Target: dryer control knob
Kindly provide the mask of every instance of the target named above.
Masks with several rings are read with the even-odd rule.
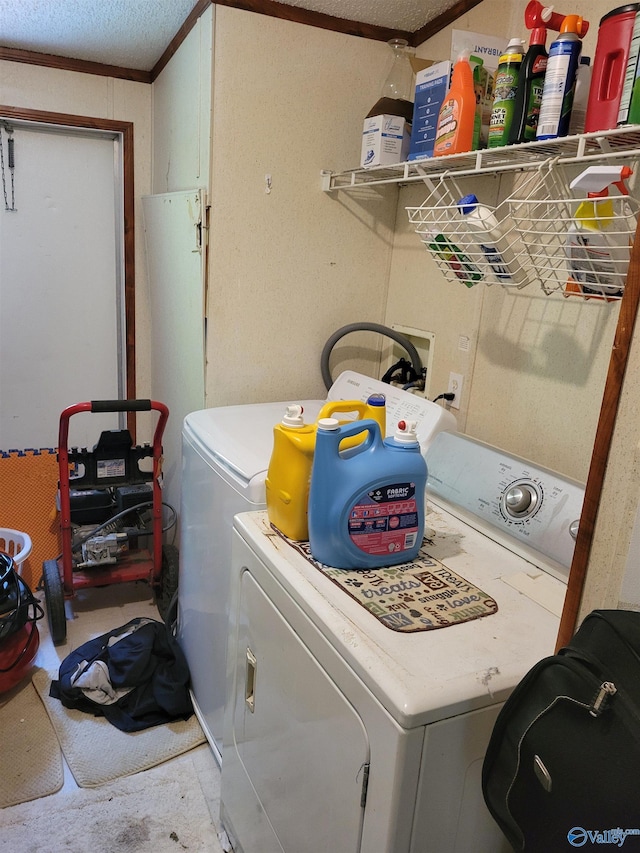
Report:
[[[505,508],[507,513],[511,516],[517,518],[527,515],[533,512],[537,505],[538,501],[538,493],[531,487],[525,484],[520,484],[512,486],[508,489],[505,495]]]

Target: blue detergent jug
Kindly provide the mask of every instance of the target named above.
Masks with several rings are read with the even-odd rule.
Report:
[[[411,561],[417,556],[424,535],[425,495],[427,468],[415,433],[416,423],[400,421],[393,437],[383,439],[378,425],[373,419],[340,425],[336,419],[327,418],[317,421],[316,444],[311,476],[308,513],[310,550],[313,557],[325,565],[348,569],[368,569]],[[346,449],[340,449],[342,440],[363,431],[367,433],[364,441]]]

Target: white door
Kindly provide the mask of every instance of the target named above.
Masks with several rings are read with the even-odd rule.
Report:
[[[144,222],[151,311],[151,397],[169,406],[169,417],[163,438],[164,458],[164,500],[178,512],[180,503],[181,439],[184,416],[204,407],[205,373],[204,307],[205,301],[204,227],[205,195],[203,190],[188,191],[143,197]]]
[[[114,134],[67,132],[14,124],[15,159],[13,200],[7,154],[7,136],[3,127],[4,179],[9,209],[1,198],[0,217],[0,450],[57,446],[59,417],[65,407],[86,400],[123,397],[124,361],[122,345],[122,283],[120,275],[120,243],[115,229],[120,220],[118,206],[121,194],[114,154]],[[71,420],[70,444],[92,447],[98,439],[102,429],[118,427],[118,415],[81,415]]]

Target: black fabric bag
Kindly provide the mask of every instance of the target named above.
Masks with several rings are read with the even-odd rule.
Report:
[[[640,612],[597,609],[587,616],[569,645],[535,665],[513,691],[497,718],[483,764],[482,787],[487,807],[515,850],[539,853],[584,849],[620,848],[640,851]]]
[[[124,625],[85,643],[69,654],[60,664],[58,680],[51,683],[50,695],[60,700],[65,707],[83,711],[104,717],[121,731],[133,732],[178,719],[187,719],[193,712],[189,689],[190,678],[187,662],[170,628],[165,623],[145,618],[136,618]],[[83,675],[94,685],[101,679],[100,690],[78,687],[78,680]],[[102,701],[95,701],[92,697],[100,694]],[[90,678],[92,671],[96,677]]]

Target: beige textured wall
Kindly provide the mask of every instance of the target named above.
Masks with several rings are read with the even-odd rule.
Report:
[[[640,324],[636,323],[636,330],[630,353],[597,517],[580,614],[580,619],[597,607],[640,609],[640,394]]]
[[[350,322],[383,320],[396,205],[394,191],[334,197],[321,192],[320,170],[343,168],[358,161],[362,118],[377,98],[388,50],[386,45],[221,6],[215,12],[212,172],[208,342],[207,405],[216,405],[324,395],[319,358],[325,342],[335,330]],[[271,175],[271,193],[266,193],[266,174]]]
[[[209,190],[209,177],[211,126],[212,52],[214,5],[210,5],[203,13],[169,62],[152,85],[153,115],[152,193],[157,194],[203,188]]]
[[[465,379],[459,422],[465,432],[584,482],[587,476],[619,304],[604,305],[564,299],[561,295],[546,296],[534,283],[519,292],[480,283],[471,290],[446,282],[411,227],[404,207],[421,205],[428,195],[426,188],[414,185],[400,191],[394,249],[390,277],[386,323],[401,323],[413,316],[412,325],[436,333],[432,389],[438,393],[446,390],[450,371],[463,374]],[[529,37],[524,22],[525,0],[510,3],[486,0],[454,24],[456,28],[496,35]],[[510,177],[464,181],[465,192],[475,192],[485,203],[494,204],[510,193]],[[580,3],[580,13],[592,23],[584,43],[584,54],[593,56],[600,17],[610,9],[601,2]],[[419,55],[435,59],[449,58],[451,37],[450,28],[420,47]],[[547,46],[554,39],[550,31]]]

